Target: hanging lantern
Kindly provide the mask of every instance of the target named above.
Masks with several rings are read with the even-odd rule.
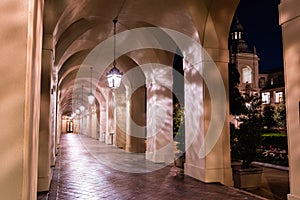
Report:
[[[90,92],[88,96],[88,101],[90,105],[93,105],[95,97],[94,96],[92,93],[92,69],[93,69],[91,66],[90,71]]]
[[[113,89],[119,88],[119,86],[120,86],[123,73],[116,67],[116,27],[117,19],[115,19],[113,20],[114,26],[114,56],[113,67],[112,69],[108,71],[107,76],[108,86]]]

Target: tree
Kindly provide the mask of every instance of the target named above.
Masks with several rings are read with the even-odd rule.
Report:
[[[233,152],[237,159],[242,160],[242,168],[248,168],[251,163],[257,156],[257,150],[260,145],[261,141],[261,131],[263,127],[262,121],[261,106],[262,102],[259,96],[245,93],[245,97],[244,98],[245,102],[243,112],[239,119],[242,122],[239,128],[232,130],[231,147]]]
[[[238,88],[237,87],[240,82],[240,75],[236,67],[236,64],[234,63],[229,63],[229,104],[230,114],[233,115],[239,115],[242,113],[243,107],[244,101],[243,103],[243,98]]]
[[[179,129],[183,122],[183,110],[178,102],[173,105],[173,133],[177,133]]]

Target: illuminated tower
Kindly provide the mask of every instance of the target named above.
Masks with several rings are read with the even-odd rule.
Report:
[[[244,38],[244,29],[237,17],[236,17],[232,24],[229,37],[230,64],[235,65],[240,75],[240,83],[238,87],[241,93],[243,93],[247,90],[244,89],[250,87],[253,93],[259,93],[260,89],[259,88],[259,72],[258,68],[259,64],[259,58],[256,53],[256,49],[254,46],[252,51],[250,50]]]

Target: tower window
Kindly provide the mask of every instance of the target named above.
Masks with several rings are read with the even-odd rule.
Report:
[[[242,70],[242,83],[252,83],[252,71],[250,67],[244,67]]]
[[[235,39],[238,39],[238,32],[234,32],[234,35]]]

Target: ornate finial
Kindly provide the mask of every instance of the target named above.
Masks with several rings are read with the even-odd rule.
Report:
[[[237,25],[239,22],[237,15],[235,15],[235,18]]]

